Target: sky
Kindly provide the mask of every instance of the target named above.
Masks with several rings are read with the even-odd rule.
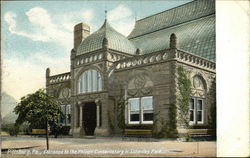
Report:
[[[73,47],[73,26],[81,22],[86,23],[90,25],[92,33],[99,29],[103,23],[105,18],[105,8],[107,11],[107,19],[111,26],[119,32],[126,36],[131,32],[135,25],[135,21],[166,10],[186,3],[192,0],[164,1],[103,1],[76,1],[3,1],[1,7],[1,28],[2,76],[3,91],[4,91],[19,101],[21,97],[30,93],[34,92],[40,88],[45,88],[45,71],[48,66],[51,70],[51,75],[67,72],[70,70],[70,52]]]

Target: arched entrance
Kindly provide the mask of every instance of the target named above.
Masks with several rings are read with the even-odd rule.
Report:
[[[87,136],[91,136],[95,134],[94,133],[97,123],[96,125],[97,120],[96,113],[96,104],[93,102],[88,102],[90,103],[85,103],[85,105],[83,107],[83,122],[85,133]]]

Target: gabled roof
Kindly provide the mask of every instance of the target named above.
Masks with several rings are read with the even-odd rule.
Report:
[[[104,38],[106,38],[108,43],[108,48],[114,50],[126,53],[134,54],[136,50],[136,49],[132,42],[129,41],[126,37],[119,33],[109,25],[109,24],[106,19],[105,21],[101,28],[95,32],[93,33],[84,40],[82,41],[77,50],[76,56],[77,55],[79,55],[93,51],[103,48],[103,42]]]
[[[134,44],[137,47],[141,49],[144,54],[162,50],[169,48],[170,35],[174,33],[176,34],[178,46],[176,47],[178,48],[186,51],[206,58],[210,60],[214,60],[215,58],[215,24],[215,17],[216,16],[212,15],[211,16],[203,18],[180,25],[166,29],[165,29],[152,33],[132,39],[131,40]]]
[[[183,50],[206,58],[210,60],[215,60],[215,0],[196,0],[178,7],[145,18],[137,21],[134,29],[128,37],[134,44],[138,48],[142,49],[143,53],[149,53],[169,48],[169,39],[171,34],[175,33],[177,37],[177,41],[179,44],[178,48]]]

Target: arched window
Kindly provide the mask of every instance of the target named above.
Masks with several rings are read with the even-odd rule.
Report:
[[[202,77],[198,75],[197,75],[193,77],[192,86],[192,96],[190,100],[189,114],[190,118],[190,124],[204,124],[205,114],[204,109],[205,111],[205,100],[206,86],[204,82]]]
[[[90,92],[101,91],[102,89],[102,79],[100,73],[96,70],[91,69],[93,70],[88,70],[81,74],[78,81],[78,93],[83,93]]]

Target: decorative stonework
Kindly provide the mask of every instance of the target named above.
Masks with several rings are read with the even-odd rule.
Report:
[[[215,71],[215,63],[204,58],[179,50],[175,49],[173,51],[168,49],[168,50],[161,51],[147,54],[142,55],[134,57],[127,58],[119,61],[115,62],[116,68],[116,70],[120,70],[127,69],[139,66],[144,66],[161,62],[166,62],[170,60],[176,60],[180,62],[186,63],[186,64],[201,68],[209,71]]]
[[[62,99],[69,99],[71,95],[71,91],[70,88],[66,87],[62,88],[59,94],[59,98]]]
[[[140,89],[144,87],[146,82],[146,78],[144,74],[140,73],[136,75],[134,79],[134,84],[136,89]]]
[[[149,72],[146,71],[148,70],[138,70],[131,72],[130,77],[129,76],[128,81],[127,87],[128,89],[128,95],[131,96],[140,96],[151,95],[153,90],[152,91],[153,83],[151,80],[151,77],[149,76]]]
[[[61,83],[62,82],[70,81],[71,77],[70,73],[64,73],[62,74],[57,75],[53,76],[50,76],[49,79],[49,84]]]
[[[199,75],[195,75],[192,79],[192,84],[193,86],[192,91],[192,95],[198,97],[202,97],[203,99],[206,95],[206,88],[207,86],[205,81],[203,77]]]

